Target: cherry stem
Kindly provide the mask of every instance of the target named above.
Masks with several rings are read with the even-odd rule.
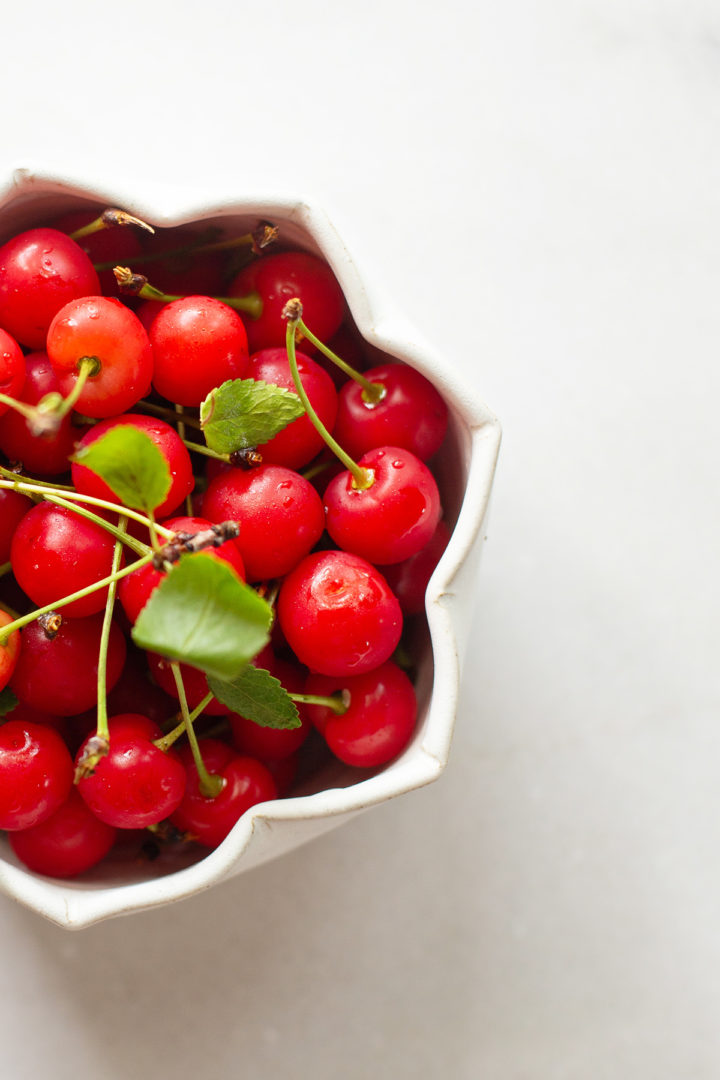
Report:
[[[136,225],[149,232],[154,234],[154,228],[139,218],[129,214],[125,211],[115,208],[107,208],[93,221],[69,234],[70,238],[76,241],[100,231],[116,226]]]
[[[95,357],[83,357],[78,363],[78,373],[77,378],[68,397],[64,399],[58,392],[49,392],[37,404],[32,406],[0,393],[0,404],[5,404],[24,416],[32,434],[36,436],[53,435],[57,432],[63,419],[73,408],[81,393],[87,378],[97,373],[101,367]]]
[[[0,475],[15,482],[37,485],[39,483],[36,479],[0,466]],[[56,491],[75,492],[74,486],[55,483],[51,484],[48,483],[43,485],[49,490]]]
[[[98,666],[97,687],[97,723],[96,736],[107,741],[109,737],[107,709],[107,658],[111,626],[117,586],[117,576],[109,583],[101,635]],[[111,571],[116,576],[119,569],[123,546],[122,536],[127,526],[127,518],[123,515],[119,522],[119,531],[121,535],[115,541]]]
[[[214,798],[218,796],[226,784],[223,778],[209,773],[203,761],[189,710],[179,663],[175,661],[170,664],[178,693],[182,715],[199,779],[199,789],[202,795],[208,798]]]
[[[297,321],[297,327],[301,334],[325,356],[346,374],[363,388],[363,400],[370,405],[376,404],[383,400],[387,392],[383,382],[372,382],[341,358],[325,344],[307,327],[301,317]]]
[[[12,571],[12,563],[9,561],[0,565],[0,577],[1,577]]]
[[[160,739],[154,741],[154,745],[164,751],[170,748],[178,738],[182,736],[186,730],[186,722],[182,718],[179,723]],[[214,696],[210,691],[201,701],[189,715],[192,724],[200,714],[204,711],[214,698]]]
[[[78,360],[76,367],[77,377],[70,393],[53,411],[57,418],[61,419],[71,411],[80,396],[88,378],[99,373],[101,365],[96,357],[84,356]]]
[[[186,416],[184,407],[179,404],[175,404],[174,409],[177,419],[177,431],[181,439],[185,442],[186,432]],[[192,517],[193,513],[192,495],[189,491],[185,497],[185,507],[187,516]]]
[[[342,715],[347,712],[350,704],[350,696],[349,691],[343,690],[337,694],[328,696],[299,694],[289,693],[289,697],[295,702],[305,704],[321,706],[331,709],[337,715]]]
[[[359,466],[340,446],[327,430],[317,415],[310,402],[300,378],[295,351],[295,330],[298,324],[298,319],[289,318],[287,322],[286,337],[286,346],[289,365],[297,393],[312,424],[329,447],[353,476],[353,485],[360,490],[365,490],[372,486],[374,479],[373,471]]]
[[[36,493],[44,497],[48,493],[53,494],[58,490],[62,490],[65,498],[99,507],[118,514],[123,514],[150,529],[153,524],[149,517],[121,505],[115,504],[110,501],[69,490],[64,487],[56,489],[53,485],[46,485],[21,481],[0,479],[0,488],[10,488],[30,494]],[[168,539],[175,535],[172,530],[155,523],[155,529],[157,533]],[[0,469],[0,473],[8,476],[12,475],[9,470]]]
[[[37,410],[35,406],[31,406],[3,393],[0,393],[0,405],[8,406],[21,414],[28,420],[32,420],[36,417]]]
[[[214,241],[203,241],[198,244],[185,245],[174,249],[159,251],[146,252],[133,257],[134,262],[140,264],[165,261],[188,254],[203,254],[234,249],[242,247],[257,248],[263,248],[277,238],[277,230],[271,226],[265,228],[266,238],[258,240],[256,233],[250,232],[237,237]],[[116,262],[107,262],[94,264],[96,270],[101,271],[114,269]]]
[[[203,444],[196,443],[182,438],[184,444],[190,451],[228,463],[230,462],[230,455],[220,453]]]
[[[112,525],[103,518],[84,508],[78,506],[60,496],[46,495],[44,501],[66,508],[83,517],[93,522],[122,542],[140,556],[144,556],[152,552],[152,548],[131,536],[124,530]]]
[[[202,431],[202,425],[199,419],[183,412],[181,420],[177,412],[153,402],[142,400],[133,408],[143,408],[162,418],[195,428]],[[181,409],[183,406],[176,406],[176,409]]]
[[[178,300],[187,298],[186,295],[165,293],[150,284],[144,276],[135,274],[127,267],[114,266],[113,271],[119,287],[123,291],[144,299],[168,303]],[[229,297],[221,296],[213,298],[237,311],[241,311],[253,319],[259,318],[263,310],[263,303],[260,294],[255,291],[242,297]]]
[[[0,645],[4,642],[12,631],[20,628],[35,620],[44,614],[55,611],[102,588],[106,587],[139,569],[152,561],[154,554],[150,553],[126,567],[94,583],[19,617],[6,626],[0,628]]]

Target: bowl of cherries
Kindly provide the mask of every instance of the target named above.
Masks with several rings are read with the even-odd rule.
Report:
[[[437,779],[448,760],[477,559],[499,443],[497,420],[366,283],[323,211],[299,200],[240,199],[215,205],[154,204],[21,171],[0,192],[0,889],[58,924],[72,928],[183,898],[296,847],[365,809]]]

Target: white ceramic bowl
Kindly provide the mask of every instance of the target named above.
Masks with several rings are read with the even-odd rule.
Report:
[[[499,422],[456,377],[449,361],[433,352],[360,275],[343,242],[322,210],[298,199],[239,198],[223,205],[186,205],[180,192],[147,202],[133,193],[85,188],[36,171],[18,170],[0,190],[0,243],[19,231],[81,206],[120,206],[157,226],[215,222],[244,231],[264,218],[279,224],[282,237],[324,257],[337,276],[359,330],[371,346],[420,370],[434,382],[449,404],[450,430],[436,470],[447,518],[454,527],[448,547],[431,580],[427,594],[428,635],[420,644],[419,676],[416,685],[420,705],[418,727],[411,743],[397,759],[379,770],[358,772],[339,763],[327,765],[304,787],[294,790],[288,798],[258,805],[245,814],[222,845],[211,853],[162,859],[143,867],[110,858],[78,881],[57,881],[28,872],[15,858],[4,837],[0,842],[0,889],[61,927],[78,928],[115,916],[179,900],[288,851],[348,820],[359,812],[435,780],[447,764],[455,718],[463,650],[469,627],[481,537],[500,439]]]

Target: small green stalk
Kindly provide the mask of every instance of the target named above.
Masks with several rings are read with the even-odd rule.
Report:
[[[8,406],[18,412],[31,422],[35,417],[38,409],[34,406],[30,406],[10,396],[0,393],[0,405]]]
[[[306,325],[300,317],[295,324],[302,335],[333,363],[363,388],[362,397],[366,404],[371,405],[377,404],[385,398],[387,392],[385,386],[380,382],[372,382],[341,358],[317,337]]]
[[[347,712],[350,704],[350,695],[348,691],[343,691],[337,694],[329,696],[287,693],[294,702],[298,703],[321,706],[331,709],[336,715],[340,716]]]
[[[154,742],[157,747],[164,751],[170,748],[186,731],[186,721],[182,718],[179,723],[166,734]],[[192,725],[199,715],[204,711],[214,698],[213,693],[208,693],[189,715],[190,720]]]
[[[90,585],[19,617],[5,627],[0,628],[0,645],[4,642],[12,631],[20,628],[34,621],[43,614],[56,611],[76,600],[80,599],[119,580],[152,561],[153,557],[152,552],[128,566]]]
[[[107,708],[107,658],[109,641],[117,584],[117,576],[109,583],[101,635],[98,666],[97,691],[97,724],[96,735],[98,739],[109,740]],[[122,516],[119,523],[119,531],[121,536],[115,541],[111,571],[113,575],[117,575],[119,568],[123,546],[122,537],[127,525],[127,518]]]
[[[84,508],[78,506],[66,499],[59,496],[45,495],[45,501],[66,508],[96,524],[115,537],[141,557],[151,553],[152,549],[147,545],[129,535],[126,531],[114,526],[103,518]]]
[[[114,208],[107,208],[103,213],[84,226],[69,234],[71,239],[78,241],[97,232],[116,226],[122,226],[135,225],[149,232],[154,234],[154,228],[139,218],[129,214],[122,210]]]
[[[44,483],[26,475],[14,472],[0,465],[0,476],[12,481],[13,484],[20,483],[39,485],[45,489],[52,492],[62,492],[60,491],[75,493],[75,488],[71,485],[67,485],[56,483]]]
[[[296,357],[295,340],[295,330],[299,321],[299,316],[295,318],[291,317],[287,319],[286,340],[286,346],[289,364],[296,390],[299,397],[312,424],[329,447],[353,476],[353,486],[360,490],[365,490],[371,487],[374,482],[374,471],[359,466],[340,446],[327,430],[313,408],[300,378]],[[294,302],[290,301],[288,306]]]
[[[214,798],[218,796],[225,786],[224,778],[209,773],[203,761],[188,706],[179,662],[171,662],[171,668],[178,693],[181,708],[181,712],[199,779],[199,789],[202,795],[208,798]]]
[[[152,523],[149,517],[121,505],[99,498],[79,493],[72,489],[62,488],[65,498],[105,509],[118,514],[123,514],[149,529],[151,528]],[[52,485],[13,480],[0,480],[0,488],[9,488],[30,494],[37,494],[43,497],[48,493],[53,494],[56,490]],[[156,532],[166,539],[171,539],[174,535],[173,531],[155,523]],[[8,471],[0,469],[4,475],[13,476]]]
[[[208,446],[183,439],[182,440],[187,449],[205,456],[217,459],[229,463],[230,459],[230,455],[221,453],[213,450]]]
[[[98,374],[101,366],[96,357],[86,356],[79,359],[76,367],[77,377],[71,391],[52,411],[53,415],[59,420],[63,419],[72,409],[80,396],[88,378]]]
[[[12,568],[12,565],[10,561],[0,564],[0,577],[1,577],[11,572]]]
[[[114,272],[119,287],[124,291],[143,299],[152,300],[164,303],[168,303],[187,298],[183,294],[168,294],[151,285],[143,275],[135,275],[129,268],[116,266]],[[213,298],[236,310],[243,312],[251,318],[256,319],[262,314],[263,304],[260,294],[255,291],[243,297],[228,297],[222,296]]]

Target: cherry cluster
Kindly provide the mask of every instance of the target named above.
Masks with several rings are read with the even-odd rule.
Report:
[[[0,248],[0,822],[17,857],[35,872],[67,878],[88,870],[122,840],[153,858],[167,844],[219,845],[248,807],[286,794],[322,748],[350,766],[376,769],[404,750],[415,728],[417,707],[402,629],[423,612],[425,586],[449,538],[430,461],[442,447],[448,412],[441,395],[421,374],[384,356],[371,366],[334,275],[322,258],[284,244],[266,222],[243,236],[154,229],[120,210],[74,214],[14,236]]]

